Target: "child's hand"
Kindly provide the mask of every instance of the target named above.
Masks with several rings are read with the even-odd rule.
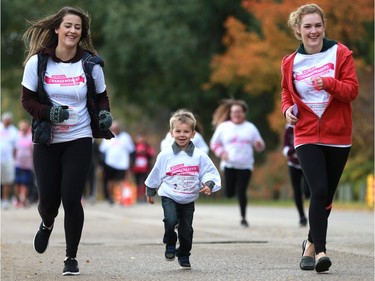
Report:
[[[202,184],[202,189],[198,192],[202,193],[202,192],[206,195],[210,195],[212,192],[210,188],[203,183]]]
[[[147,196],[147,200],[149,204],[154,204],[154,197],[152,196]]]

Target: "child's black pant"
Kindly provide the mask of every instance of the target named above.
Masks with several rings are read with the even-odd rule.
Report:
[[[193,230],[192,224],[193,220],[193,215],[195,210],[195,206],[194,202],[186,204],[180,204],[171,199],[167,197],[161,197],[161,201],[164,213],[164,219],[163,219],[165,231],[163,239],[163,242],[168,245],[175,245],[178,238],[180,246],[177,252],[177,256],[190,256],[190,252],[192,248]],[[175,228],[178,223],[178,237],[175,231]]]

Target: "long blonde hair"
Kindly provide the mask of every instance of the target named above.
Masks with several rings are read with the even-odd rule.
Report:
[[[79,8],[76,8],[67,6],[62,8],[56,13],[36,21],[26,21],[31,25],[24,33],[22,38],[26,46],[26,57],[23,63],[24,66],[29,59],[29,58],[39,52],[44,48],[53,48],[57,46],[58,42],[58,37],[54,30],[59,28],[65,15],[72,14],[80,17],[82,21],[82,34],[80,39],[79,46],[96,54],[96,50],[93,46],[90,31],[90,17],[88,13]]]

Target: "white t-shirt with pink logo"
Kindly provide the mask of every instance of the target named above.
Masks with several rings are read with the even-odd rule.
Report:
[[[336,64],[337,44],[330,48],[326,51],[315,54],[309,55],[297,53],[294,62],[293,71],[294,85],[302,100],[318,117],[321,117],[328,103],[330,97],[329,93],[323,90],[316,90],[314,86],[313,82],[316,77],[334,77],[335,73]]]
[[[199,196],[199,192],[202,187],[202,183],[209,181],[213,181],[215,185],[211,191],[215,192],[221,188],[221,179],[218,171],[208,155],[201,150],[195,148],[192,156],[189,156],[186,151],[181,150],[175,155],[171,145],[162,150],[158,156],[155,165],[145,181],[145,185],[150,188],[158,188],[158,195],[168,197],[181,204],[186,204],[195,201]]]
[[[68,106],[69,115],[69,119],[61,123],[54,124],[53,143],[63,142],[85,137],[92,137],[92,133],[90,125],[91,120],[86,107],[87,97],[87,83],[86,76],[83,69],[81,60],[74,63],[70,63],[56,62],[49,58],[47,63],[46,74],[43,82],[44,88],[52,101],[53,105],[59,106],[64,105]],[[30,58],[25,67],[22,85],[31,91],[36,92],[38,83],[37,69],[38,59],[36,54]],[[97,93],[103,93],[106,88],[103,71],[99,65],[95,65],[93,69],[92,75],[94,79]]]
[[[104,153],[105,157],[104,161],[106,165],[107,165],[118,170],[128,170],[130,166],[130,154],[135,151],[135,146],[133,141],[130,135],[124,131],[122,131],[113,138],[109,139],[103,139],[99,147],[100,152]]]
[[[216,155],[226,152],[228,156],[228,160],[221,160],[220,165],[221,171],[225,168],[244,169],[248,169],[253,170],[254,166],[254,147],[256,142],[260,140],[264,145],[264,141],[255,125],[248,121],[246,121],[240,124],[236,124],[229,120],[227,120],[220,124],[216,129],[210,141],[211,148]]]

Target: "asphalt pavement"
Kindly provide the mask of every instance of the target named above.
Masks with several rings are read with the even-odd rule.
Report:
[[[235,204],[225,205],[199,203],[198,199],[193,223],[194,231],[193,247],[190,259],[192,270],[181,270],[177,261],[166,261],[164,257],[162,208],[158,200],[153,206],[145,203],[128,206],[110,205],[104,202],[93,204],[85,204],[85,223],[77,257],[81,274],[77,276],[62,276],[65,242],[63,226],[64,211],[62,207],[57,218],[47,251],[43,254],[36,253],[31,243],[40,222],[36,204],[24,210],[13,208],[1,212],[1,280],[34,280],[43,281],[75,279],[80,280],[215,280],[327,280],[331,281],[374,280],[374,210],[337,210],[333,208],[329,221],[327,252],[332,261],[332,266],[328,272],[319,274],[314,271],[302,271],[299,267],[302,240],[306,239],[308,228],[299,226],[297,211],[292,207],[280,207],[252,206],[250,201],[247,211],[250,228],[240,227],[239,207]]]

